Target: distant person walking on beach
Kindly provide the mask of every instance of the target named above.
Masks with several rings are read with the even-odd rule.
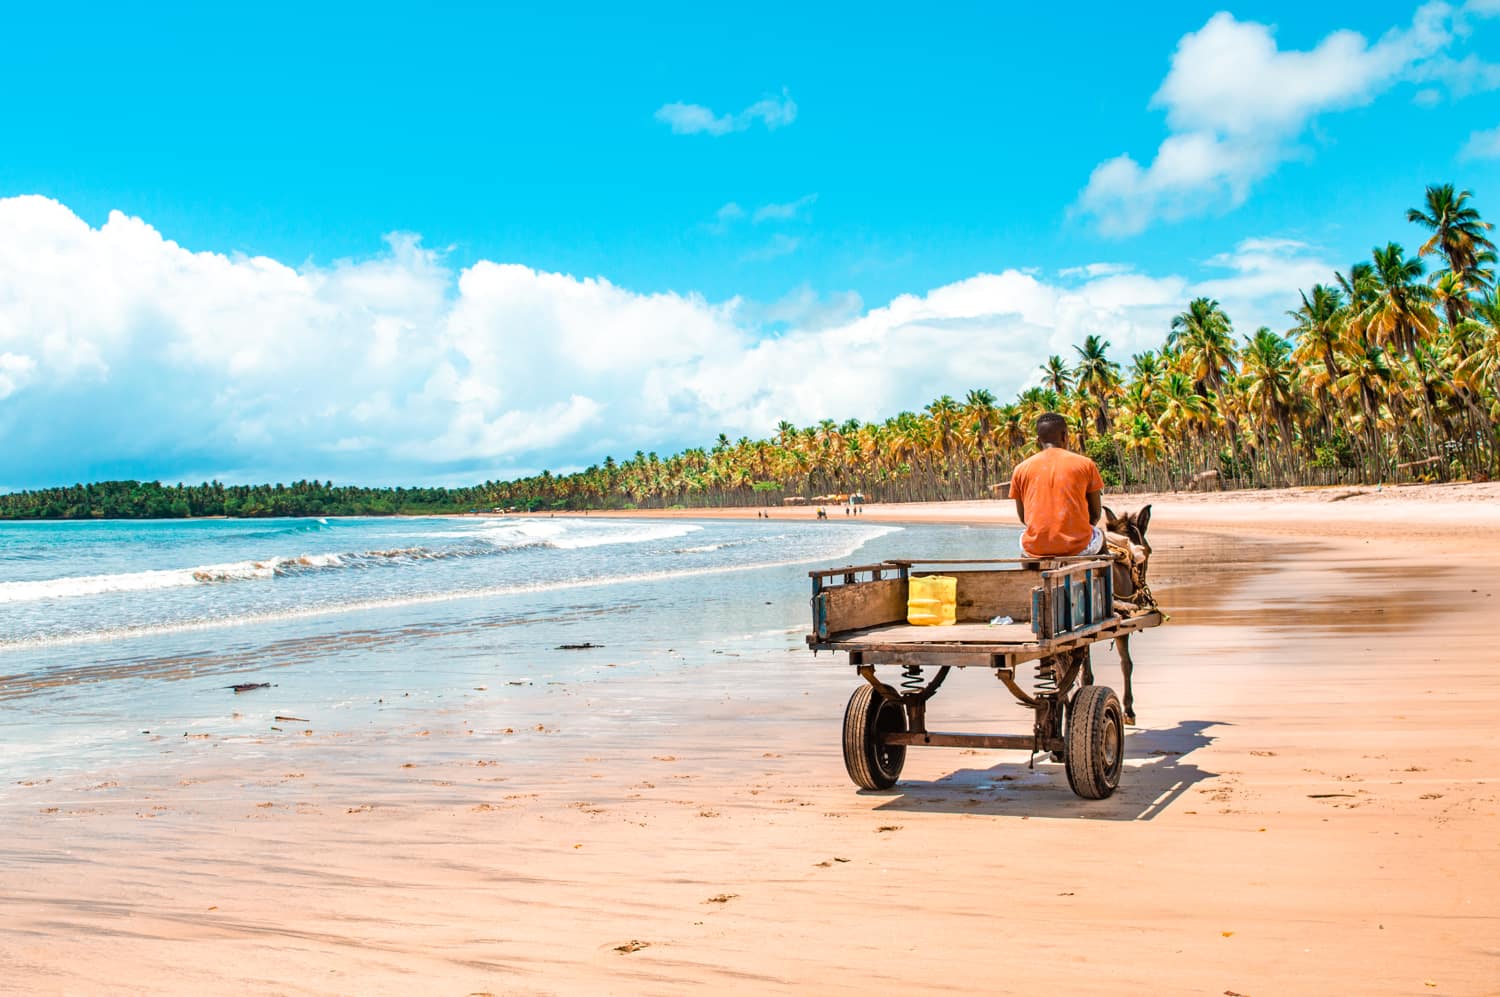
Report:
[[[1095,461],[1067,449],[1067,427],[1065,417],[1055,413],[1045,413],[1037,419],[1036,432],[1041,451],[1017,465],[1012,474],[1010,490],[1018,517],[1026,525],[1020,541],[1022,554],[1028,557],[1065,556],[1096,554],[1104,550],[1105,534],[1098,524],[1102,511],[1102,478]]]

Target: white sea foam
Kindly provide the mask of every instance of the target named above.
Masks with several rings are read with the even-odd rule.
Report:
[[[338,567],[345,563],[343,555],[326,553],[252,561],[243,561],[175,569],[159,569],[103,575],[81,576],[0,583],[0,604],[116,593],[144,592],[206,584],[272,579],[300,568],[316,569]]]
[[[695,524],[679,523],[661,523],[622,529],[567,531],[548,540],[549,545],[562,550],[580,549],[615,544],[635,544],[675,538],[702,531],[703,527]]]
[[[424,539],[455,540],[480,540],[495,547],[505,549],[535,546],[543,546],[561,550],[570,550],[617,544],[636,544],[680,537],[704,529],[700,525],[685,523],[642,523],[602,520],[590,521],[572,518],[563,520],[521,519],[463,524],[463,528],[420,534]]]

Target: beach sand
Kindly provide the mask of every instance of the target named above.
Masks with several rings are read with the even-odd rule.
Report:
[[[310,735],[268,744],[255,766],[222,767],[207,740],[94,787],[33,772],[14,779],[0,812],[0,993],[611,993],[956,991],[969,993],[1500,994],[1500,656],[1495,643],[1500,574],[1484,543],[1500,524],[1495,486],[1154,497],[1152,582],[1173,622],[1135,639],[1137,714],[1120,792],[1105,802],[1074,798],[1059,764],[1028,766],[1021,752],[914,749],[894,791],[862,794],[846,779],[838,746],[842,706],[857,680],[841,659],[792,649],[687,672],[621,677],[569,695],[536,699],[503,730],[476,730],[460,710],[435,716],[429,729],[344,738]],[[1024,731],[1030,719],[985,671],[955,674],[929,708],[935,729]],[[1009,502],[868,507],[869,521],[1013,522]],[[1095,659],[1100,682],[1119,687],[1115,657],[1101,646]]]

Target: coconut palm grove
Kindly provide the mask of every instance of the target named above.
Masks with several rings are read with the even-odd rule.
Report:
[[[1075,447],[1097,460],[1108,486],[1121,490],[1181,489],[1205,471],[1225,488],[1421,480],[1486,480],[1500,474],[1500,303],[1496,287],[1496,249],[1470,191],[1443,184],[1427,187],[1421,205],[1406,212],[1417,238],[1373,247],[1369,257],[1305,290],[1282,328],[1239,329],[1218,302],[1199,296],[1173,318],[1159,348],[1124,358],[1112,355],[1109,339],[1091,334],[1067,356],[1038,357],[1037,384],[1004,404],[982,386],[876,422],[828,419],[801,428],[783,420],[766,439],[727,439],[665,457],[644,451],[579,470],[449,489],[342,487],[317,481],[251,486],[121,481],[19,492],[0,496],[0,518],[70,518],[391,514],[507,509],[619,509],[674,506],[775,505],[790,497],[861,492],[869,501],[915,501],[983,497],[1034,449],[1031,430],[1036,416],[1052,410],[1068,417]]]

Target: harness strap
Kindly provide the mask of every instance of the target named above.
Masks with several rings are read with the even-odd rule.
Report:
[[[1107,548],[1110,556],[1125,567],[1131,580],[1134,590],[1132,601],[1135,608],[1129,615],[1138,616],[1150,612],[1161,612],[1145,578],[1143,566],[1135,560],[1128,546],[1123,546],[1112,541],[1107,541]]]

